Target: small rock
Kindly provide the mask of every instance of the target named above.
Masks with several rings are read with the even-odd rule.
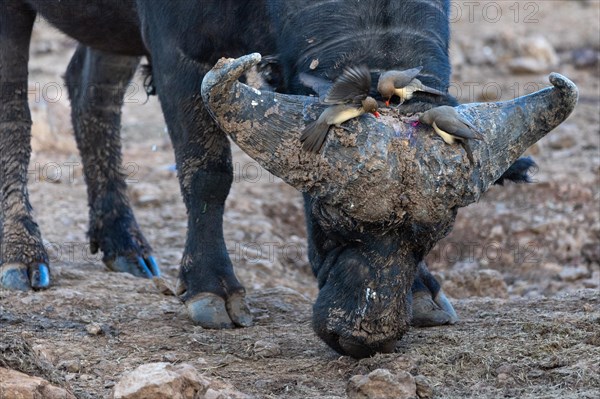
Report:
[[[43,345],[39,344],[37,344],[32,346],[32,349],[37,356],[41,359],[51,364],[55,364],[55,359],[51,351]]]
[[[165,398],[176,399],[195,399],[199,398],[226,399],[244,399],[248,396],[237,391],[228,384],[217,380],[212,380],[198,373],[192,365],[185,363],[175,365],[162,362],[145,364],[126,374],[118,381],[113,390],[113,399],[161,399]]]
[[[489,236],[492,237],[503,237],[505,234],[503,226],[500,224],[496,224],[490,231]]]
[[[596,271],[592,272],[591,277],[582,281],[582,284],[587,288],[596,288],[600,287],[600,271]]]
[[[65,370],[71,373],[78,373],[81,369],[81,364],[79,360],[63,360],[58,364],[58,368],[62,370]]]
[[[165,195],[157,185],[138,181],[133,181],[135,178],[137,169],[123,171],[127,174],[131,174],[130,182],[135,184],[128,184],[128,193],[134,205],[142,207],[155,207],[161,205],[164,201]]]
[[[103,331],[102,326],[98,323],[91,323],[86,326],[86,331],[91,335],[99,335],[103,333]]]
[[[207,365],[208,363],[205,358],[199,357],[196,359],[196,363],[199,365]]]
[[[251,398],[247,395],[233,389],[234,388],[226,387],[228,388],[217,389],[209,388],[204,395],[203,399],[247,399]]]
[[[414,398],[417,394],[417,389],[414,377],[407,372],[400,372],[396,374],[392,374],[389,370],[383,369],[377,369],[366,375],[358,375],[354,376],[350,379],[346,389],[346,393],[350,399],[383,399],[388,398],[403,399]]]
[[[505,363],[501,365],[496,369],[496,373],[499,375],[504,373],[505,374],[509,374],[512,372],[513,368],[513,366],[509,364]]]
[[[146,194],[148,195],[142,195],[137,198],[136,205],[141,207],[145,207],[160,206],[161,202],[162,201],[160,197],[150,194]]]
[[[591,263],[596,263],[600,264],[600,244],[596,242],[590,242],[582,245],[581,253],[585,260]]]
[[[498,382],[503,385],[508,384],[514,381],[514,378],[509,375],[505,373],[499,373],[497,377]]]
[[[281,349],[278,343],[266,340],[259,340],[254,343],[253,348],[253,352],[257,357],[267,358],[279,356],[281,353]]]
[[[564,281],[571,282],[579,280],[587,277],[590,275],[589,271],[587,267],[583,265],[580,265],[575,267],[571,266],[564,267],[562,271],[559,274],[560,279]]]
[[[552,149],[559,150],[571,148],[575,146],[576,142],[574,138],[570,135],[564,134],[558,134],[554,135],[549,135],[547,141],[548,146]]]
[[[536,35],[522,39],[519,44],[523,53],[545,62],[553,66],[558,63],[559,59],[553,46],[543,35]]]
[[[452,270],[464,272],[478,270],[480,267],[479,263],[475,260],[462,260],[464,261],[459,261],[455,263],[452,267]]]
[[[418,397],[422,399],[429,399],[434,397],[434,392],[430,382],[424,375],[418,375],[414,377],[416,385],[416,392]]]
[[[559,58],[551,43],[543,36],[538,35],[520,38],[517,41],[517,52],[520,57],[513,60],[509,65],[513,72],[521,71],[525,72],[542,73],[548,72],[552,67],[558,66]]]
[[[571,54],[572,61],[575,67],[579,68],[583,68],[594,67],[600,63],[600,52],[597,51],[590,48],[584,48],[580,49],[574,50]]]
[[[213,390],[214,389],[209,388],[206,392],[203,397],[205,399],[226,399],[222,396],[221,392]]]
[[[162,356],[163,361],[173,363],[175,363],[178,359],[177,355],[174,353],[167,353]]]
[[[31,376],[17,371],[4,368],[0,368],[0,397],[3,399],[36,399],[40,398],[47,399],[76,399],[73,394],[62,388],[52,385],[47,381],[41,378]]]
[[[519,57],[510,61],[508,65],[509,68],[512,73],[517,74],[544,73],[548,69],[547,65],[533,58],[529,57]]]
[[[533,155],[538,155],[540,152],[540,147],[538,143],[534,143],[531,147],[528,148],[524,154],[524,155],[528,156]]]
[[[472,65],[494,65],[497,61],[498,58],[494,51],[490,46],[484,45],[480,42],[474,42],[476,43],[466,46],[465,52],[467,59],[468,63]]]
[[[558,264],[553,262],[548,262],[550,263],[545,263],[540,266],[540,269],[545,271],[553,275],[558,275],[563,269],[563,267]]]
[[[173,365],[168,363],[148,363],[140,366],[131,372],[127,373],[119,380],[115,386],[113,394],[113,399],[160,399],[164,398],[183,399],[193,399],[204,394],[208,388],[210,381],[199,374],[193,366],[186,364]]]
[[[164,277],[160,276],[154,276],[152,280],[154,281],[155,286],[162,295],[169,296],[175,296],[175,289]]]

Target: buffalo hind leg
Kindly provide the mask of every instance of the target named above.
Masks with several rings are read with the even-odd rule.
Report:
[[[31,153],[31,120],[27,96],[27,73],[29,50],[29,43],[35,14],[19,1],[13,0],[2,0],[0,4],[0,288],[23,290],[48,287],[50,280],[47,256],[38,226],[33,219],[27,191],[27,170]]]
[[[139,58],[112,54],[99,51],[79,45],[68,66],[66,78],[72,109],[72,122],[78,147],[82,158],[85,180],[87,184],[90,222],[89,231],[90,249],[93,254],[99,250],[103,251],[103,261],[109,269],[148,278],[160,274],[150,246],[142,234],[136,221],[127,196],[125,176],[123,172],[120,139],[121,109],[126,89],[138,65]]]
[[[425,261],[421,261],[418,266],[417,273],[411,289],[412,299],[412,318],[411,325],[418,327],[428,327],[449,324],[454,324],[458,321],[458,317],[451,303],[445,295],[436,279],[432,276],[427,267]]]

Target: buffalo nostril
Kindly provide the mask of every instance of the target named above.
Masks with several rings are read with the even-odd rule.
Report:
[[[339,345],[347,355],[349,355],[355,358],[364,358],[369,357],[377,353],[390,353],[394,351],[396,343],[396,340],[388,341],[371,345],[367,345],[359,342],[351,338],[345,338],[341,337],[339,340]]]

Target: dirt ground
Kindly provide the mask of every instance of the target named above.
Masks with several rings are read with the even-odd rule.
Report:
[[[86,238],[87,220],[86,191],[69,121],[69,104],[61,77],[76,43],[39,20],[31,44],[30,97],[34,123],[34,153],[30,168],[30,198],[52,259],[53,285],[48,291],[28,293],[0,291],[0,364],[45,378],[67,388],[81,398],[107,398],[122,374],[144,363],[156,361],[187,362],[208,375],[229,382],[239,391],[261,398],[344,398],[348,378],[380,367],[425,375],[439,398],[597,398],[600,394],[600,189],[600,79],[598,57],[600,49],[600,1],[577,1],[497,2],[453,2],[453,92],[463,102],[513,98],[547,86],[547,73],[556,70],[573,80],[580,88],[580,101],[571,118],[527,151],[539,165],[534,184],[493,187],[479,202],[461,210],[453,232],[435,248],[427,259],[454,303],[461,321],[453,326],[411,330],[397,345],[396,352],[358,361],[335,353],[315,337],[310,326],[311,307],[318,290],[306,257],[305,230],[300,194],[262,169],[238,149],[234,149],[235,179],[225,213],[225,237],[238,276],[247,288],[255,327],[215,332],[191,324],[177,298],[160,294],[151,281],[106,271],[98,256],[90,255]],[[138,222],[152,245],[166,277],[175,280],[185,239],[186,216],[173,167],[174,159],[157,98],[146,99],[138,77],[127,96],[123,126],[124,163]],[[518,63],[530,54],[545,62],[536,72],[523,73]],[[260,351],[263,346],[279,346],[281,352]],[[540,46],[526,47],[543,40],[551,49]]]

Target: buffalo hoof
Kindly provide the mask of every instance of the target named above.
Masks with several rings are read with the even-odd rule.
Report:
[[[135,255],[133,256],[117,256],[116,258],[105,261],[106,266],[111,270],[117,272],[125,272],[138,277],[151,278],[160,276],[160,271],[157,263],[153,256],[149,256],[145,258]]]
[[[412,319],[411,324],[416,327],[429,327],[450,324],[454,324],[458,321],[458,317],[452,305],[441,289],[433,299],[428,291],[421,291],[413,293],[412,308]]]
[[[28,267],[19,263],[9,263],[0,266],[0,287],[13,290],[28,291],[31,289],[42,289],[47,288],[50,284],[50,276],[48,266],[43,263],[38,263],[31,267]]]
[[[208,329],[224,329],[236,327],[248,327],[252,325],[252,317],[245,300],[244,292],[236,293],[230,295],[227,301],[217,295],[210,293],[201,293],[186,301],[186,307],[189,315],[194,323]]]

